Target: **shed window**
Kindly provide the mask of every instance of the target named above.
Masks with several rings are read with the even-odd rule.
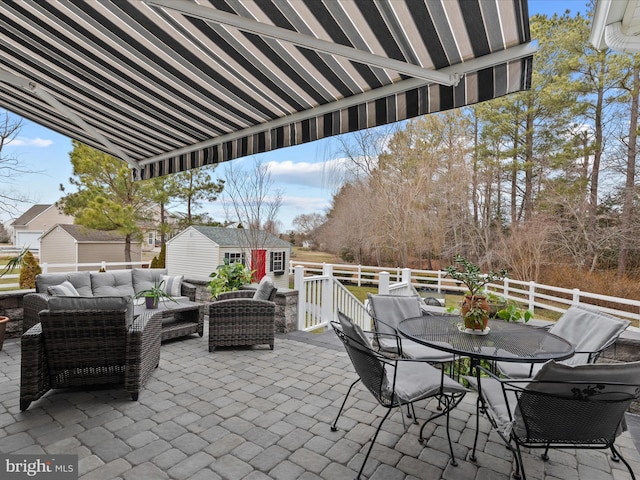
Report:
[[[229,264],[236,263],[240,263],[245,266],[245,262],[244,253],[240,252],[226,252],[224,257],[228,262]]]
[[[285,268],[285,264],[286,254],[284,251],[272,251],[270,258],[270,270],[275,273],[278,272],[284,272]]]

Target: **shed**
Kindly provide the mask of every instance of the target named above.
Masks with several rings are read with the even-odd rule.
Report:
[[[256,271],[256,282],[266,275],[271,276],[278,288],[289,288],[288,269],[288,262],[291,257],[291,244],[270,233],[259,230],[202,226],[190,226],[168,241],[166,249],[166,266],[171,275],[182,275],[194,277],[208,277],[227,258],[231,262],[239,261]]]
[[[125,238],[119,232],[95,230],[79,225],[58,224],[46,231],[41,238],[40,263],[55,264],[70,264],[89,263],[98,264],[102,262],[125,262],[124,252],[125,248]],[[142,262],[141,242],[133,242],[131,246],[131,261],[136,262]],[[77,269],[68,267],[48,268],[48,272],[57,271],[67,271]],[[77,268],[79,270],[98,270],[97,266]]]
[[[74,217],[63,214],[55,204],[36,204],[31,207],[19,217],[10,225],[14,228],[13,238],[14,246],[19,249],[27,247],[31,250],[36,251],[40,249],[40,238],[48,229],[57,224],[74,224]]]

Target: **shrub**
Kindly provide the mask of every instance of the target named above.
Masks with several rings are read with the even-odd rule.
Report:
[[[213,299],[221,293],[228,291],[233,291],[237,290],[244,285],[251,282],[253,272],[248,268],[239,262],[231,263],[225,258],[225,263],[217,267],[215,272],[210,273],[212,279],[209,283],[208,289]]]
[[[20,288],[27,289],[35,288],[35,282],[36,276],[42,272],[41,268],[33,255],[30,251],[27,251],[22,258],[22,263],[19,278],[19,282]]]

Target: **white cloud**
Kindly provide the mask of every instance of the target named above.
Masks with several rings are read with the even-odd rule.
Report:
[[[26,147],[32,147],[45,148],[50,146],[54,143],[53,140],[47,139],[43,139],[38,137],[34,138],[17,137],[6,145],[17,147],[17,146]]]
[[[294,184],[307,187],[324,188],[331,188],[342,181],[346,159],[333,159],[331,160],[313,163],[307,162],[294,162],[289,160],[280,162],[274,161],[267,162],[273,181],[282,184]]]

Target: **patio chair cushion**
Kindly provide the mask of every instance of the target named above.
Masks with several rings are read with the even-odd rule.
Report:
[[[594,364],[568,365],[553,361],[546,362],[526,388],[530,390],[561,397],[586,399],[595,397],[602,401],[610,401],[621,400],[635,394],[640,384],[640,362],[636,362],[609,364]],[[514,434],[522,438],[526,437],[527,431],[520,410],[516,407],[514,413]],[[563,382],[589,382],[578,386]],[[610,385],[610,383],[619,383],[631,385]],[[624,429],[620,428],[617,432],[618,436]],[[483,378],[482,383],[483,391],[485,382]]]
[[[52,285],[47,288],[47,293],[53,296],[81,296],[70,281],[66,280],[58,285]]]
[[[135,296],[135,291],[132,282],[132,274],[131,270],[115,270],[117,271],[99,272],[90,272],[93,295],[97,297],[104,296]]]
[[[338,311],[338,318],[343,331],[350,339],[354,339],[362,343],[362,345],[366,346],[370,348],[371,346],[370,340],[367,338],[364,332],[359,325],[355,324],[352,319],[340,311]]]
[[[253,296],[253,299],[258,300],[265,300],[269,301],[273,290],[275,287],[272,279],[268,276],[264,276],[260,281],[258,286]]]
[[[168,273],[167,269],[162,269],[134,268],[131,272],[131,277],[134,291],[137,293],[144,290],[147,290],[153,287],[156,281],[160,283],[162,275],[167,275]]]
[[[571,357],[561,362],[568,365],[588,364],[589,360],[589,353],[598,352],[612,340],[617,338],[627,327],[631,323],[627,320],[623,320],[595,309],[582,306],[574,305],[569,308],[551,328],[549,332],[554,334],[570,342],[577,353]],[[508,362],[498,362],[497,365],[501,373],[511,378],[526,378],[535,376],[542,368],[541,364],[518,363]]]
[[[53,296],[47,301],[49,311],[83,311],[87,310],[104,311],[117,311],[126,310],[125,324],[127,328],[132,324],[134,311],[133,306],[132,297],[128,296],[112,296],[92,297],[66,296]]]
[[[446,375],[443,376],[441,370],[434,367],[425,362],[404,360],[397,363],[397,367],[388,366],[386,370],[386,380],[383,384],[383,389],[386,390],[384,395],[389,398],[393,392],[394,375],[395,377],[395,393],[403,403],[409,403],[438,393],[442,385],[443,393],[461,393],[469,391],[466,388]]]
[[[160,281],[163,282],[162,287],[165,292],[172,297],[177,297],[181,295],[181,290],[182,284],[184,277],[183,275],[172,276],[166,275],[161,275]]]
[[[418,317],[422,315],[422,311],[420,305],[420,298],[413,296],[403,296],[368,294],[369,303],[374,317],[382,321],[376,327],[379,333],[392,334],[397,334],[396,329],[400,321],[407,318]]]
[[[499,430],[504,430],[510,423],[509,407],[515,408],[517,401],[514,391],[507,391],[508,401],[508,405],[505,400],[501,382],[491,377],[481,377],[481,391],[486,405],[491,411],[491,416],[495,421]],[[477,377],[473,376],[463,376],[474,390],[478,391]]]
[[[48,287],[62,284],[65,281],[69,281],[81,296],[92,296],[93,292],[91,288],[91,283],[90,272],[86,271],[84,272],[50,273],[36,275],[36,292],[41,293],[48,293]]]

